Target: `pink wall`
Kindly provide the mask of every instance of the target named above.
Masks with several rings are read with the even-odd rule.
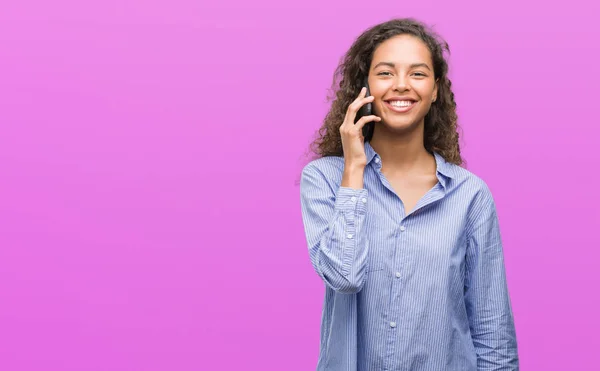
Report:
[[[593,1],[550,2],[546,1],[460,2],[337,1],[271,2],[164,0],[75,1],[5,0],[0,5],[0,371],[142,370],[149,371],[225,370],[296,371],[316,368],[323,287],[309,261],[299,209],[299,188],[294,184],[305,161],[301,156],[326,111],[325,95],[338,59],[362,29],[392,17],[413,16],[435,25],[451,44],[451,72],[464,133],[463,152],[471,170],[488,182],[496,198],[505,244],[505,254],[523,370],[599,370],[599,318],[600,197],[596,191],[600,164],[598,106],[599,4]]]

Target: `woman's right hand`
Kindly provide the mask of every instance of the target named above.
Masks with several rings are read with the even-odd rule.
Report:
[[[363,170],[367,162],[364,146],[364,137],[362,133],[362,129],[365,124],[372,121],[379,121],[382,119],[375,115],[364,116],[354,123],[357,113],[362,106],[373,101],[373,96],[365,97],[366,92],[366,88],[363,87],[358,96],[348,107],[344,121],[340,127],[340,131],[343,150],[344,159],[346,167],[357,170]]]

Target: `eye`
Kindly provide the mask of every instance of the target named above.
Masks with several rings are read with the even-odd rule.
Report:
[[[391,73],[386,71],[382,72],[381,72],[376,75],[382,75],[387,76],[391,75]]]
[[[416,73],[413,74],[420,77],[426,77],[427,75],[420,72],[416,72]]]

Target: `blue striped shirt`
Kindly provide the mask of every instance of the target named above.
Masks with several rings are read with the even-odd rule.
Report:
[[[519,370],[516,334],[507,285],[502,244],[495,204],[489,188],[483,180],[462,167],[446,162],[442,156],[434,152],[438,182],[417,204],[409,214],[405,216],[403,204],[381,171],[381,158],[367,141],[365,148],[368,162],[364,174],[364,188],[356,189],[341,186],[344,164],[343,157],[325,157],[311,161],[302,171],[300,194],[302,215],[310,259],[315,270],[326,286],[321,323],[320,348],[317,371],[448,371]]]

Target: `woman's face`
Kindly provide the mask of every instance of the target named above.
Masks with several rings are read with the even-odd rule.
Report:
[[[437,89],[430,52],[426,45],[418,38],[411,35],[400,35],[389,39],[380,44],[375,50],[370,68],[368,81],[370,92],[374,97],[373,105],[374,113],[382,118],[381,122],[375,125],[383,124],[393,131],[402,131],[413,130],[423,123],[424,118],[430,108],[433,99],[437,93]]]

